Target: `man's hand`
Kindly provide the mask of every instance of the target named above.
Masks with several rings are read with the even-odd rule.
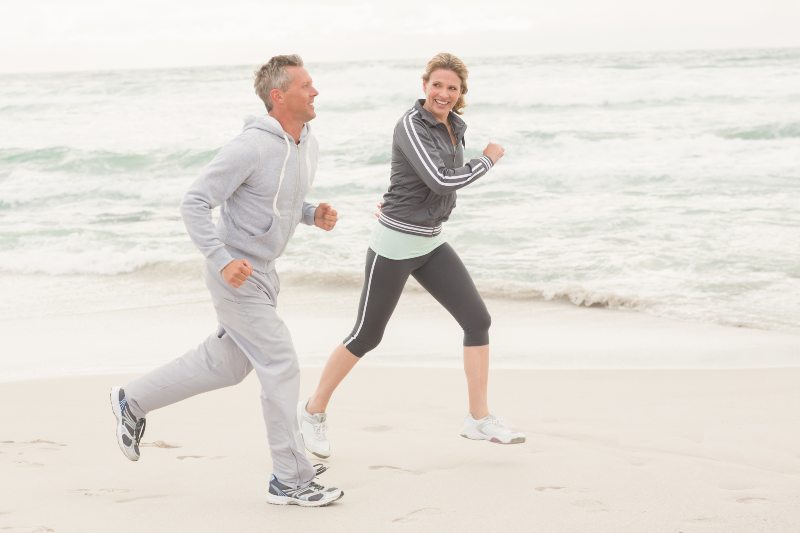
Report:
[[[314,222],[316,226],[324,230],[329,231],[333,229],[338,219],[338,212],[327,203],[320,203],[315,210],[314,218]]]
[[[227,264],[221,272],[224,281],[234,288],[239,288],[252,273],[252,267],[246,259],[236,259]]]

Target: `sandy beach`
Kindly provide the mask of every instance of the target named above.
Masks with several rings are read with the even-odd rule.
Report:
[[[353,374],[335,399],[330,432],[335,451],[321,480],[343,487],[346,497],[325,509],[276,508],[263,502],[269,465],[260,413],[257,381],[251,377],[240,386],[200,396],[150,415],[141,462],[129,463],[117,449],[105,393],[109,385],[124,381],[127,376],[101,376],[3,384],[0,389],[3,426],[0,447],[0,530],[16,532],[269,531],[460,531],[793,532],[800,526],[800,432],[797,428],[800,370],[594,370],[495,371],[492,384],[494,406],[529,436],[524,445],[504,446],[465,440],[457,435],[464,397],[462,374],[455,369],[365,368]],[[302,389],[309,390],[319,371],[305,370]]]
[[[14,532],[332,531],[709,532],[791,532],[800,530],[800,400],[797,335],[672,321],[637,314],[529,301],[492,301],[494,366],[489,387],[493,410],[529,436],[526,444],[506,447],[458,437],[466,402],[457,328],[426,294],[408,292],[402,300],[383,345],[357,368],[335,395],[329,411],[333,455],[321,480],[344,488],[345,498],[323,510],[268,506],[263,499],[270,467],[255,378],[251,374],[242,385],[203,395],[149,414],[141,462],[127,462],[117,447],[107,393],[109,386],[127,381],[132,373],[0,382],[0,530]],[[215,321],[210,303],[196,302],[168,306],[2,321],[8,348],[29,352],[33,368],[60,364],[63,372],[81,374],[91,370],[67,363],[113,356],[137,369],[169,360],[202,339]],[[303,367],[302,394],[307,394],[314,385],[327,352],[349,326],[355,301],[352,290],[312,291],[288,287],[282,294],[281,310],[293,333]],[[432,354],[429,368],[406,367],[410,352]],[[532,368],[506,368],[526,359]],[[782,368],[747,368],[757,362]]]

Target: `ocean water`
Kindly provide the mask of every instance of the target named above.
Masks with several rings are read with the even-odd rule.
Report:
[[[679,319],[774,330],[800,331],[800,49],[780,49],[519,57],[465,58],[471,73],[466,114],[468,155],[478,154],[489,140],[504,144],[507,155],[489,175],[459,193],[458,206],[444,229],[484,294],[519,299],[562,300],[578,305],[625,309]],[[177,209],[184,191],[221,146],[240,131],[243,116],[264,112],[251,87],[253,66],[0,76],[0,289],[0,318],[82,312],[207,298],[199,276],[200,256],[186,235]],[[331,202],[340,212],[340,223],[332,234],[300,227],[278,267],[285,282],[360,286],[365,249],[376,203],[387,186],[392,128],[397,119],[421,94],[420,74],[425,58],[404,61],[306,64],[320,93],[312,127],[321,145],[319,169],[310,200]],[[85,295],[75,288],[85,279],[108,281],[109,290]],[[45,299],[16,298],[20,279],[42,289]],[[144,291],[133,280],[147,280],[153,291]]]

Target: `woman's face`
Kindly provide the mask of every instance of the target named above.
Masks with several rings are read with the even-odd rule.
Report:
[[[429,77],[428,81],[423,81],[423,90],[426,97],[426,101],[424,107],[436,117],[443,120],[446,119],[461,94],[461,79],[456,73],[450,70],[440,69],[432,72]]]

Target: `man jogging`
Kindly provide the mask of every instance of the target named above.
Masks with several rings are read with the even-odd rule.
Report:
[[[299,55],[275,56],[255,72],[255,92],[266,105],[268,115],[247,118],[242,132],[222,149],[186,193],[181,206],[182,217],[192,240],[206,258],[205,277],[220,325],[203,343],[183,356],[120,387],[111,388],[111,406],[116,417],[118,444],[128,459],[135,461],[140,457],[139,443],[145,428],[145,414],[197,394],[239,383],[254,368],[262,387],[261,402],[274,466],[267,493],[268,503],[319,506],[328,504],[344,495],[340,489],[321,486],[313,481],[318,472],[305,456],[295,414],[299,391],[299,366],[289,331],[275,311],[280,282],[274,266],[300,221],[329,231],[336,225],[337,213],[329,204],[312,205],[303,201],[312,183],[317,165],[318,145],[307,124],[315,117],[314,100],[318,93]],[[216,226],[212,221],[211,210],[220,205],[220,216]]]

